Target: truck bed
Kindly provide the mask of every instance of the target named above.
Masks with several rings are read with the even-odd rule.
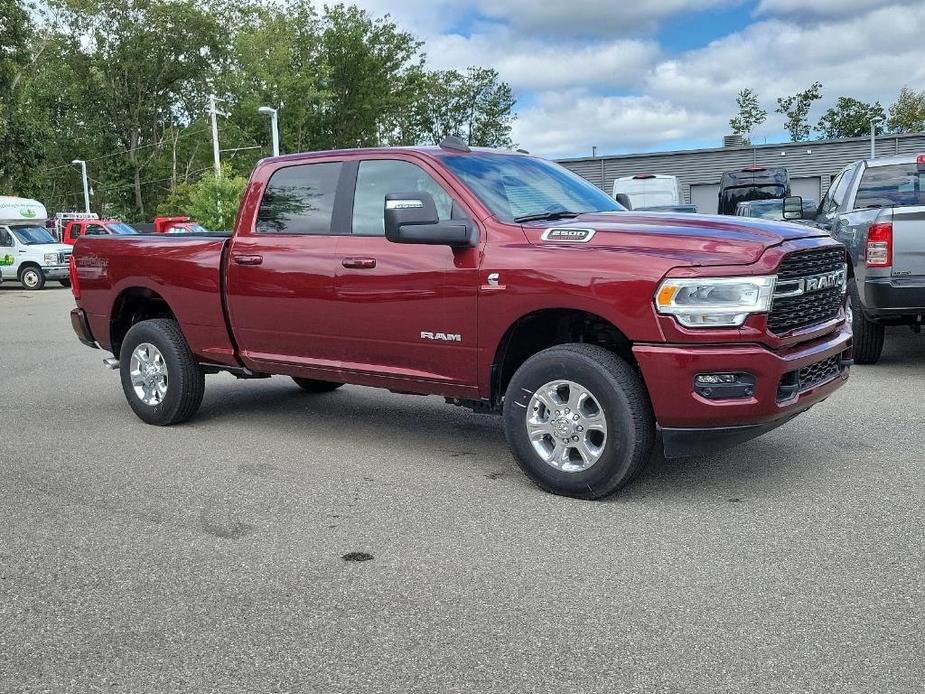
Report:
[[[222,266],[230,235],[221,233],[174,235],[101,236],[83,237],[75,245],[74,258],[82,303],[95,338],[103,349],[111,350],[114,338],[117,343],[121,335],[113,335],[112,316],[124,302],[156,294],[174,310],[198,359],[205,362],[234,366],[238,365],[225,317],[222,286]]]

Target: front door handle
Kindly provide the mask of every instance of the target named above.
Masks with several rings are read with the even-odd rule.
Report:
[[[369,257],[347,257],[342,260],[342,267],[356,269],[372,269],[376,267],[376,259]]]
[[[261,265],[263,261],[263,257],[259,255],[232,254],[232,258],[233,262],[239,265],[252,266]]]

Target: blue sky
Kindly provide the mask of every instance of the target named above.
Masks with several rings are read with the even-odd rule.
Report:
[[[823,97],[809,117],[812,124],[839,95],[890,105],[903,85],[925,90],[925,63],[922,46],[925,35],[925,0],[629,0],[356,0],[375,15],[390,13],[400,26],[424,39],[430,63],[435,68],[495,67],[516,92],[518,118],[513,135],[520,146],[548,157],[588,155],[596,144],[599,154],[719,146],[736,109],[735,96],[745,86],[756,90],[769,117],[752,135],[753,142],[785,140],[782,116],[774,113],[777,97],[793,94],[816,81],[823,82]]]

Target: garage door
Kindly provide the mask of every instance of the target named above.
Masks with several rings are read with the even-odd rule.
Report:
[[[717,214],[718,202],[719,184],[692,184],[690,188],[690,203],[696,205],[698,213],[711,214]]]
[[[820,200],[820,189],[821,181],[819,177],[805,177],[801,178],[791,178],[791,194],[800,196],[806,199],[811,199],[817,202]]]

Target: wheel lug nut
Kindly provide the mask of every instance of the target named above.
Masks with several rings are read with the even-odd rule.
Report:
[[[576,435],[572,437],[572,440],[577,442],[579,439],[580,438]]]
[[[558,417],[561,413],[558,409],[555,413]]]
[[[573,415],[573,421],[578,421],[580,418],[578,414]]]
[[[564,414],[570,414],[570,410],[569,408],[565,408],[564,412],[566,413]]]
[[[577,430],[581,432],[582,431],[584,430],[584,427],[580,425],[577,428]]]

